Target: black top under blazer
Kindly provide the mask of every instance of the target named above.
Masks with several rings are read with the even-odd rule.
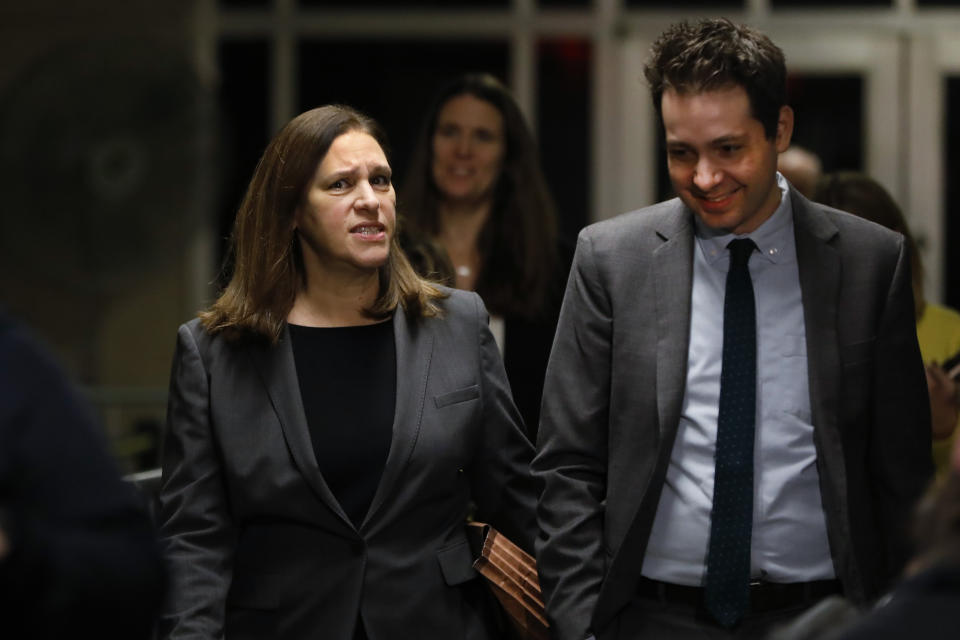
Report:
[[[385,468],[368,513],[357,528],[332,495],[317,467],[301,398],[287,329],[275,347],[262,340],[227,341],[221,334],[210,336],[196,319],[180,327],[171,380],[161,494],[161,521],[173,586],[161,625],[161,637],[181,639],[350,639],[359,616],[371,640],[398,638],[488,638],[493,636],[483,585],[473,568],[464,523],[472,499],[479,515],[530,551],[536,533],[535,510],[536,487],[528,469],[533,450],[523,433],[483,304],[476,294],[445,289],[444,317],[412,320],[399,311],[394,317],[397,363],[397,394],[392,440]],[[361,387],[346,402],[373,402]]]

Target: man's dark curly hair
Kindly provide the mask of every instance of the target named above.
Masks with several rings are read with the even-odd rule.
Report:
[[[665,89],[671,89],[680,94],[688,94],[740,86],[746,91],[750,102],[752,114],[763,126],[768,140],[776,136],[780,108],[786,104],[786,70],[784,54],[767,36],[747,26],[736,24],[725,18],[701,20],[695,25],[683,22],[672,25],[653,44],[650,57],[645,66],[644,73],[651,90],[654,106],[661,117],[661,100]]]

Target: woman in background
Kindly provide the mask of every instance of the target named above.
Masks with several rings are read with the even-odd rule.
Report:
[[[469,74],[459,78],[440,91],[427,115],[400,194],[405,217],[405,248],[422,274],[437,276],[458,288],[478,292],[493,316],[491,326],[502,352],[514,398],[530,433],[536,435],[544,376],[573,250],[559,244],[555,209],[543,177],[534,140],[513,97],[505,86],[488,74]]]
[[[161,493],[161,521],[173,583],[161,626],[163,638],[289,640],[313,637],[340,640],[407,638],[486,640],[497,636],[484,585],[474,570],[464,526],[468,505],[529,552],[535,536],[535,489],[527,469],[533,450],[523,433],[483,305],[478,295],[436,287],[417,276],[395,243],[395,193],[382,132],[372,120],[346,107],[326,106],[303,113],[285,126],[264,151],[238,213],[232,238],[233,276],[215,304],[180,329],[171,379]]]
[[[855,172],[838,172],[821,177],[812,199],[877,223],[904,235],[910,248],[913,290],[916,314],[918,340],[926,370],[931,403],[933,454],[937,477],[943,477],[950,468],[949,458],[957,431],[958,415],[958,387],[941,366],[944,361],[960,352],[960,314],[952,309],[926,301],[923,290],[924,272],[920,254],[899,207],[883,186],[868,176]]]

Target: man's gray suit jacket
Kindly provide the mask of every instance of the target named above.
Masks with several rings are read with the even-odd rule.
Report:
[[[171,574],[172,589],[161,624],[164,638],[244,640],[320,638],[350,640],[359,614],[370,638],[487,639],[493,636],[487,615],[485,586],[474,569],[464,526],[471,499],[477,504],[477,515],[531,551],[536,533],[535,506],[537,492],[528,468],[534,449],[525,437],[481,299],[473,293],[448,290],[443,317],[412,320],[399,310],[394,314],[397,384],[393,437],[380,483],[364,520],[357,526],[348,518],[325,482],[315,460],[287,329],[277,345],[255,340],[228,341],[220,334],[210,336],[196,319],[180,327],[171,383],[163,471],[161,519]],[[343,402],[376,402],[363,388]]]
[[[592,225],[580,234],[546,378],[534,472],[545,484],[537,511],[541,530],[536,551],[548,614],[556,639],[579,640],[604,629],[633,598],[678,426],[686,377],[690,321],[694,230],[693,213],[678,198]],[[800,281],[807,337],[810,400],[822,496],[834,566],[846,595],[861,603],[879,594],[901,568],[907,556],[905,533],[912,507],[931,475],[929,409],[926,385],[916,337],[909,257],[903,237],[868,221],[810,202],[791,188]]]

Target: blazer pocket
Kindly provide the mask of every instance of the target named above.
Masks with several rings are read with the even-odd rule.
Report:
[[[227,597],[227,606],[268,611],[279,608],[283,588],[279,574],[257,573],[246,571],[242,571],[234,574]]]
[[[841,364],[846,367],[874,360],[875,356],[874,351],[876,343],[875,339],[868,340],[841,346],[840,351]]]
[[[435,396],[434,400],[436,408],[442,408],[449,405],[479,398],[480,392],[478,384]]]
[[[453,545],[442,549],[437,552],[437,557],[446,584],[450,586],[458,585],[473,579],[478,575],[473,566],[473,557],[467,540],[466,539]]]

